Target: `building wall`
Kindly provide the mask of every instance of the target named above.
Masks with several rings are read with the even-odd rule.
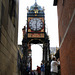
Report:
[[[0,26],[1,24],[1,0],[0,1]]]
[[[9,0],[5,0],[0,0],[0,35],[1,33],[0,38],[0,75],[17,75],[17,42],[18,28],[18,3],[19,5],[18,0],[16,0],[16,3],[14,8],[12,12],[15,12],[15,16],[11,15],[13,16],[11,17],[10,18],[9,9],[11,9],[9,6]],[[12,0],[10,0],[10,1],[14,1]],[[13,21],[14,19],[14,23]]]
[[[75,50],[74,52],[75,48],[75,45],[74,47],[75,43],[75,0],[58,0],[57,8],[58,10],[58,22],[59,32],[59,36],[60,50],[60,54],[61,68],[61,75],[75,75]]]

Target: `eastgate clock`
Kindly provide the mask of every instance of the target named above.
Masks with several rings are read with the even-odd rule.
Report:
[[[34,18],[30,20],[29,25],[30,29],[34,31],[38,31],[42,29],[43,27],[43,23],[41,19],[37,18]]]

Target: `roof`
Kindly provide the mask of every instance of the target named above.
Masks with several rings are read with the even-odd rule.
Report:
[[[56,6],[57,6],[58,0],[54,0],[53,5]]]
[[[42,6],[39,6],[35,1],[35,4],[30,7],[30,9],[31,11],[36,9],[41,11],[44,10],[40,7]]]

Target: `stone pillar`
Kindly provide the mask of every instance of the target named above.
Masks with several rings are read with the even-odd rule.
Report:
[[[44,43],[43,46],[43,62],[42,60],[43,64],[45,60],[45,54]]]
[[[26,72],[27,60],[28,54],[28,50],[27,52],[28,48],[27,42],[24,41],[24,39],[22,43],[23,49],[23,53],[22,66],[22,74],[25,74]],[[26,39],[25,38],[25,40],[26,40]]]
[[[47,44],[45,44],[45,75],[47,75]]]

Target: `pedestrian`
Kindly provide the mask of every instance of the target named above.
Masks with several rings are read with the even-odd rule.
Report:
[[[26,74],[29,75],[30,69],[29,65],[27,63],[26,70]]]
[[[39,66],[37,66],[37,69],[38,75],[42,74],[41,73],[41,71]]]
[[[33,70],[31,75],[35,75],[35,72]]]
[[[60,65],[60,61],[58,59],[56,62],[56,57],[53,57],[52,61],[51,62],[51,75],[58,75],[58,65]]]
[[[41,63],[41,75],[45,75],[45,67],[43,63]]]
[[[37,70],[33,71],[35,72],[35,75],[39,75],[38,74]]]

